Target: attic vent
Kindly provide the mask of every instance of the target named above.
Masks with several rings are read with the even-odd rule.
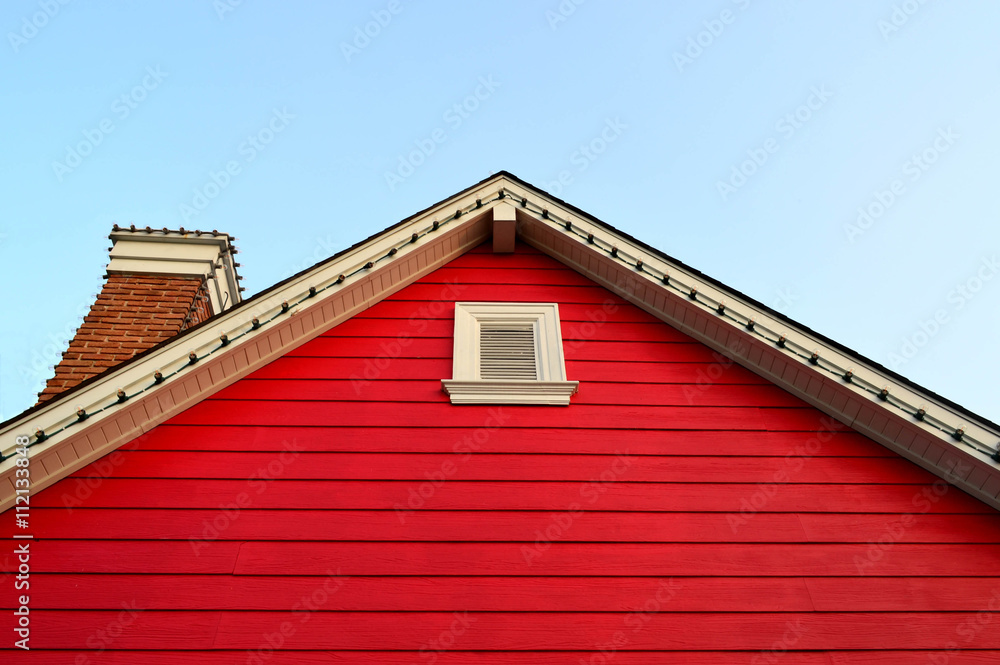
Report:
[[[480,379],[492,379],[537,380],[537,373],[534,325],[528,324],[484,323],[480,327]]]
[[[566,380],[557,304],[460,302],[455,304],[455,322],[453,378],[442,380],[443,388],[453,404],[512,404],[569,405],[570,397],[577,391],[578,382]]]

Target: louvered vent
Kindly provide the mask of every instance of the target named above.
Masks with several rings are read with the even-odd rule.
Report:
[[[481,322],[480,327],[480,379],[511,380],[537,380],[536,348],[534,326],[530,324]]]

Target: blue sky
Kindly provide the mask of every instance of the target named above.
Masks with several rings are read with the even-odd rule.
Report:
[[[996,379],[1000,372],[1000,234],[996,155],[1000,152],[1000,4],[986,0],[951,3],[912,0],[631,2],[555,0],[519,3],[370,1],[348,3],[182,0],[168,3],[5,0],[0,19],[0,102],[3,106],[0,217],[0,421],[29,407],[101,285],[112,223],[225,230],[237,237],[247,296],[503,168],[982,415],[1000,421]],[[231,160],[240,168],[212,198],[198,198]]]

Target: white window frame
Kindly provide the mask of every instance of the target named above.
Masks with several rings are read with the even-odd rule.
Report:
[[[453,378],[442,380],[443,389],[449,395],[452,404],[498,404],[569,405],[571,396],[577,391],[578,381],[567,381],[557,303],[526,303],[458,302],[455,307]],[[537,380],[485,380],[480,377],[480,326],[482,322],[532,324],[534,332]]]

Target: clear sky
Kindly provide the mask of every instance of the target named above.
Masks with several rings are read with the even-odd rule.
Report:
[[[237,236],[247,296],[503,168],[995,422],[1000,368],[1000,167],[1000,3],[990,0],[947,2],[909,0],[640,2],[597,0],[518,2],[176,0],[171,2],[4,0],[0,16],[0,103],[3,114],[0,171],[0,421],[30,406],[101,285],[112,223],[220,230]],[[216,194],[211,178],[232,160],[241,168]]]

